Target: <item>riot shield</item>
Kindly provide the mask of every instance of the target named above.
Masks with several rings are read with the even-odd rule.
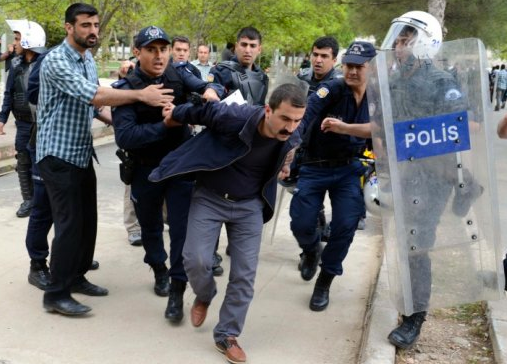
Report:
[[[494,300],[502,297],[504,284],[502,261],[504,249],[501,243],[493,145],[491,138],[495,135],[488,89],[486,54],[484,46],[478,38],[444,42],[438,54],[432,60],[410,59],[401,64],[394,51],[381,51],[373,61],[367,93],[369,101],[380,203],[391,295],[397,309],[405,315],[434,308],[482,300]]]

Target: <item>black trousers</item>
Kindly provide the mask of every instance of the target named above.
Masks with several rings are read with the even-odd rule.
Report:
[[[52,242],[50,268],[52,280],[45,293],[44,299],[57,299],[70,297],[70,289],[71,285],[82,281],[92,262],[94,253],[97,229],[97,200],[96,177],[92,161],[83,169],[56,157],[48,156],[37,164],[46,187],[50,202],[53,216],[55,236]]]

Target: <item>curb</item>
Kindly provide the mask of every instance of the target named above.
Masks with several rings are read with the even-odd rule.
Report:
[[[507,310],[505,309],[506,303],[504,299],[499,301],[488,301],[487,304],[488,307],[487,314],[489,325],[489,331],[495,359],[495,363],[500,364],[507,364]]]
[[[15,156],[16,152],[13,144],[4,147],[0,147],[0,176],[10,173],[15,171],[16,164],[16,160]],[[114,129],[99,122],[101,125],[92,128],[92,136],[94,140],[94,147],[109,143],[114,142]]]
[[[390,332],[398,324],[398,314],[397,310],[393,308],[389,298],[389,288],[387,271],[387,267],[384,254],[374,293],[370,302],[370,308],[369,317],[365,331],[363,345],[360,355],[359,363],[364,364],[392,364],[395,362],[396,348],[388,342],[387,337]]]

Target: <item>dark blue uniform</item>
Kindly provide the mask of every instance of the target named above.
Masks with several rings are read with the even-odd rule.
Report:
[[[135,162],[131,196],[141,228],[142,240],[146,253],[144,261],[153,267],[164,266],[167,254],[164,248],[162,207],[165,199],[167,206],[167,211],[171,249],[169,277],[181,281],[187,281],[183,267],[181,254],[186,234],[187,218],[193,182],[189,180],[175,178],[158,183],[148,182],[148,176],[166,154],[175,149],[191,137],[190,130],[187,125],[172,128],[168,128],[163,124],[162,107],[152,107],[142,103],[119,106],[113,112],[113,121],[116,141],[119,147],[128,151]],[[224,89],[219,85],[210,85],[194,75],[186,66],[186,62],[169,65],[162,77],[150,78],[137,66],[133,75],[114,83],[113,87],[123,89],[140,89],[152,84],[164,83],[164,87],[173,89],[175,98],[173,102],[177,104],[185,103],[187,94],[194,91],[202,93],[207,87],[213,87],[221,97]]]
[[[305,68],[300,71],[297,76],[299,79],[304,81],[309,84],[308,95],[309,96],[315,92],[316,92],[320,84],[324,82],[328,82],[335,78],[339,78],[343,76],[337,69],[333,68],[321,79],[317,80],[314,76],[313,70],[310,68]]]
[[[342,263],[347,254],[360,218],[364,215],[364,204],[359,177],[364,173],[364,167],[355,157],[365,143],[365,139],[331,132],[323,133],[319,128],[324,117],[336,117],[348,123],[369,123],[369,115],[366,94],[358,107],[351,89],[346,85],[344,79],[341,78],[322,83],[315,93],[310,96],[302,125],[306,152],[301,166],[299,179],[290,205],[291,229],[304,253],[313,254],[319,250],[320,232],[317,228],[318,215],[323,203],[326,192],[328,191],[332,207],[332,217],[330,225],[330,236],[327,244],[322,253],[322,269],[333,275],[339,275],[343,273]]]
[[[17,168],[22,197],[24,201],[17,213],[18,217],[24,217],[29,215],[31,207],[31,200],[33,196],[33,186],[31,178],[31,162],[30,155],[27,149],[27,145],[30,138],[30,130],[34,121],[35,121],[29,106],[26,93],[30,68],[37,58],[38,54],[37,53],[29,63],[24,56],[18,57],[18,61],[14,63],[12,68],[8,76],[5,89],[2,109],[0,113],[0,122],[6,123],[11,112],[12,112],[15,118],[16,130],[15,144],[17,163]]]

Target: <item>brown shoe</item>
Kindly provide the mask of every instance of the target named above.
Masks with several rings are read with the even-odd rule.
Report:
[[[203,302],[199,300],[196,298],[191,309],[191,313],[190,314],[191,318],[191,322],[194,327],[200,327],[203,323],[205,320],[207,314],[207,310],[209,306],[209,303]]]
[[[235,337],[229,337],[225,339],[217,342],[216,343],[216,347],[218,351],[225,355],[227,360],[231,363],[237,364],[246,362],[246,355],[242,348],[239,345]]]

